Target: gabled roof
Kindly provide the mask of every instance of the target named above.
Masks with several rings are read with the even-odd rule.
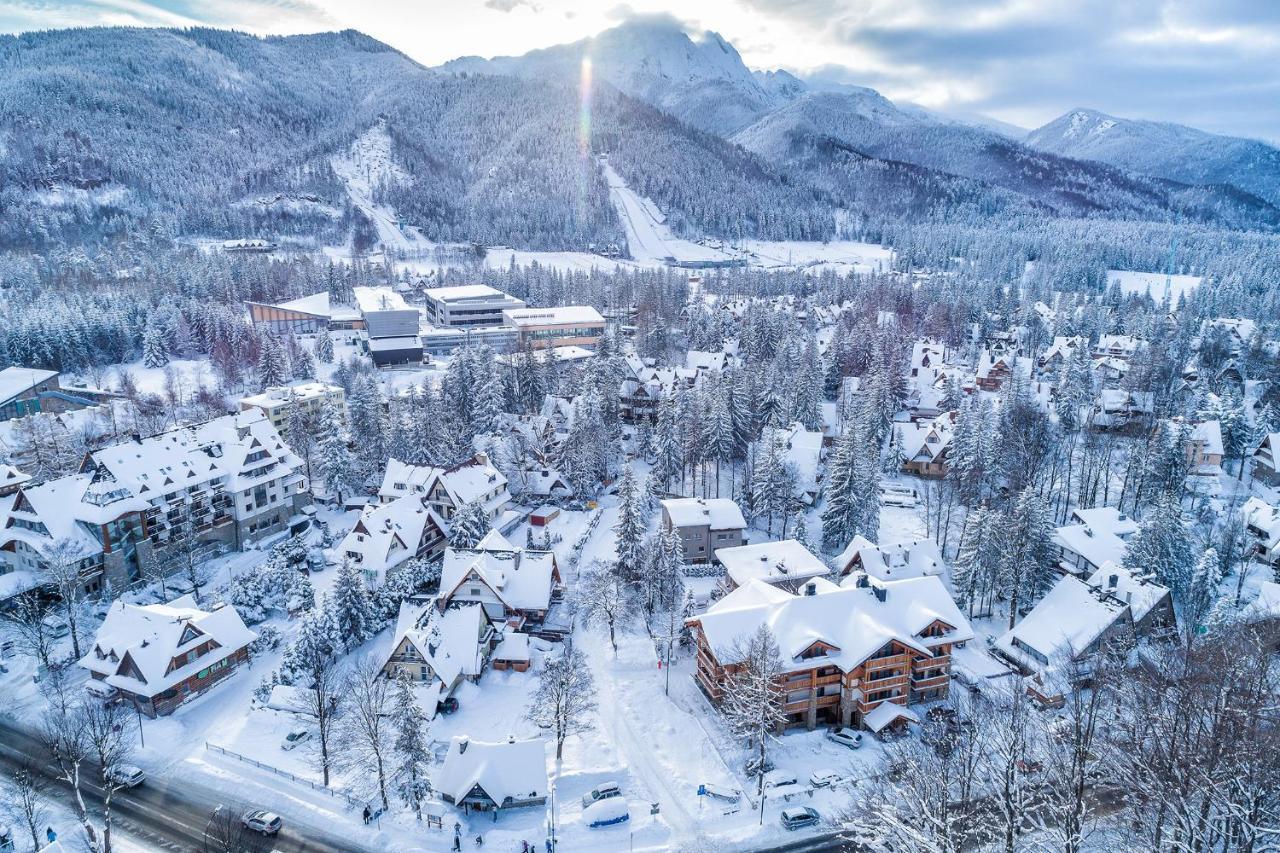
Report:
[[[439,600],[446,604],[452,600],[459,587],[469,578],[473,577],[485,586],[508,608],[515,611],[544,611],[549,609],[552,590],[559,577],[554,552],[516,548],[504,549],[496,543],[490,543],[483,549],[446,548],[441,573]]]
[[[410,495],[385,504],[367,505],[356,523],[341,542],[339,549],[341,553],[353,552],[361,555],[360,569],[384,574],[415,556],[425,536],[432,535],[443,536],[447,529],[446,524],[421,496]]]
[[[967,641],[974,636],[971,627],[938,577],[932,576],[884,582],[856,574],[839,587],[819,579],[814,582],[813,594],[793,594],[756,580],[726,596],[690,622],[699,624],[707,641],[721,664],[732,663],[734,650],[762,625],[768,626],[778,644],[787,669],[810,669],[814,661],[795,658],[818,641],[837,649],[821,660],[849,672],[891,641],[930,657],[936,645]],[[939,622],[951,627],[941,637],[922,637],[921,632]]]
[[[1169,589],[1146,578],[1136,575],[1129,569],[1112,562],[1107,562],[1094,572],[1087,582],[1091,586],[1117,598],[1129,606],[1133,620],[1138,623],[1156,606],[1171,593]]]
[[[1072,575],[1061,578],[1021,621],[997,640],[996,645],[1008,656],[1025,663],[1032,669],[1043,668],[1046,663],[1026,656],[1013,642],[1014,638],[1049,659],[1050,666],[1059,652],[1077,659],[1117,621],[1131,618],[1128,606]]]
[[[508,741],[495,743],[479,741],[463,736],[454,736],[451,741],[448,752],[435,778],[434,788],[459,803],[478,786],[499,807],[509,798],[516,801],[546,798],[548,786],[544,743],[540,740]]]
[[[1107,562],[1122,562],[1127,546],[1124,540],[1110,529],[1097,529],[1087,524],[1075,524],[1056,528],[1052,538],[1053,544],[1079,555],[1094,566],[1100,566]]]
[[[836,566],[842,575],[852,570],[855,558],[860,558],[861,570],[881,580],[889,580],[942,574],[944,568],[941,554],[935,543],[929,539],[913,539],[902,542],[878,545],[858,534],[836,559]]]
[[[15,366],[0,369],[0,404],[5,403],[60,374],[56,371]]]
[[[199,610],[191,596],[184,596],[166,604],[134,605],[118,600],[112,604],[96,635],[92,649],[79,661],[81,666],[105,676],[106,683],[139,695],[154,696],[178,684],[196,672],[232,655],[256,639],[257,634],[247,628],[235,608],[228,605],[209,611]],[[217,647],[191,662],[170,671],[170,665],[174,658],[200,646],[210,640]]]
[[[464,605],[448,609],[441,613],[429,603],[417,604],[405,600],[400,607],[390,652],[394,654],[406,640],[411,643],[447,690],[460,677],[479,676],[483,669],[484,659],[481,641],[488,631],[488,621],[480,604]]]

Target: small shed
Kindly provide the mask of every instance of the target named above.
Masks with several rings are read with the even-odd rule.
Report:
[[[530,662],[529,634],[508,631],[494,651],[491,657],[492,668],[499,671],[512,670],[523,672],[528,670]]]
[[[542,505],[531,512],[529,516],[529,522],[531,526],[538,527],[544,527],[560,515],[560,508],[549,505]]]

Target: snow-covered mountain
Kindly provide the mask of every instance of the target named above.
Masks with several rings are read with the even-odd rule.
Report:
[[[717,33],[708,31],[692,38],[675,20],[640,18],[580,41],[538,50],[520,56],[495,58],[463,57],[439,66],[443,72],[493,74],[546,79],[578,80],[585,59],[590,59],[593,79],[605,81],[621,91],[655,106],[695,128],[726,135],[745,126],[760,115],[785,102],[805,89],[803,82],[785,71],[752,74],[734,47]]]
[[[1173,123],[1118,118],[1091,109],[1076,109],[1027,134],[1026,143],[1038,149],[1077,158],[1100,161],[1144,174],[1192,184],[1229,184],[1280,206],[1280,149],[1259,141],[1213,134]]]

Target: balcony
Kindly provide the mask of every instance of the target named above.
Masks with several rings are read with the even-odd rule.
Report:
[[[947,686],[950,681],[950,675],[946,673],[930,677],[925,677],[914,675],[911,678],[911,686],[912,690],[927,690],[935,688]]]

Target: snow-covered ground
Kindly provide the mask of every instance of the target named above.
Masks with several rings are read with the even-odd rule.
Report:
[[[623,179],[612,167],[604,157],[598,161],[610,189],[610,195],[625,230],[631,257],[643,264],[661,265],[669,258],[679,261],[728,261],[738,257],[734,253],[696,243],[676,237],[665,222],[665,215],[650,199],[640,196],[628,187]]]
[[[1170,275],[1158,273],[1110,269],[1106,271],[1108,285],[1117,281],[1124,296],[1136,295],[1140,296],[1149,294],[1158,304],[1168,295],[1171,307],[1176,308],[1183,297],[1188,295],[1203,282],[1203,277],[1191,275]]]

